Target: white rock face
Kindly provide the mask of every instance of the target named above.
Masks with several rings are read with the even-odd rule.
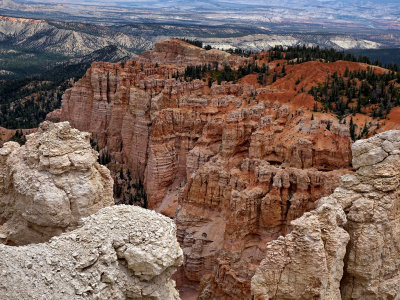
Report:
[[[158,299],[162,300],[179,299],[178,293],[175,289],[175,282],[169,278],[183,262],[183,255],[176,238],[176,226],[172,220],[154,212],[137,207],[127,206],[115,206],[105,208],[93,215],[83,220],[83,226],[69,233],[65,233],[58,237],[53,237],[48,243],[17,247],[0,245],[0,299],[16,300],[25,299],[38,299],[42,300],[55,299],[64,300],[97,299],[117,300],[130,299]]]
[[[342,37],[336,37],[332,39],[331,38],[331,42],[335,44],[339,47],[345,50],[352,49],[377,49],[382,46],[381,44],[373,41],[361,39],[351,38],[344,36]]]
[[[7,143],[0,150],[0,240],[7,244],[18,245],[47,241],[51,237],[76,227],[80,219],[96,212],[102,208],[113,204],[113,182],[108,169],[97,163],[97,153],[90,147],[90,135],[71,128],[68,122],[54,124],[45,121],[39,128],[37,133],[27,136],[27,143],[21,147],[16,143],[12,142]]]
[[[367,40],[359,39],[353,37],[349,35],[338,35],[300,34],[296,33],[294,34],[254,34],[240,37],[228,38],[204,38],[200,39],[206,44],[210,44],[213,48],[222,49],[237,48],[254,51],[258,51],[267,50],[273,47],[280,45],[285,47],[305,45],[311,47],[319,46],[327,48],[333,48],[338,50],[359,49],[376,49],[383,46],[379,43]]]
[[[400,221],[399,217],[400,209],[400,131],[388,131],[366,140],[357,141],[353,146],[353,166],[357,170],[356,174],[342,176],[340,187],[330,196],[320,199],[317,209],[292,222],[293,229],[291,233],[268,244],[267,254],[252,280],[252,292],[256,299],[377,299],[400,299]]]
[[[331,198],[326,200],[315,210],[292,222],[293,229],[291,233],[272,242],[267,247],[266,257],[262,262],[251,282],[253,294],[259,299],[320,299],[324,300],[340,299],[340,283],[343,273],[343,262],[346,252],[346,246],[349,240],[349,235],[342,227],[346,221],[345,214],[335,199]]]
[[[347,250],[344,274],[341,287],[342,293],[342,299],[400,299],[400,234],[400,221],[399,217],[400,209],[400,131],[388,131],[366,140],[355,143],[353,148],[365,150],[353,154],[353,164],[358,166],[357,173],[353,176],[347,176],[342,182],[341,187],[336,194],[340,197],[340,202],[347,215],[347,222],[345,229],[350,233],[350,240]],[[379,154],[379,159],[372,159],[375,163],[371,165],[371,160],[364,158],[371,157],[371,153],[383,153],[383,150],[387,156]]]

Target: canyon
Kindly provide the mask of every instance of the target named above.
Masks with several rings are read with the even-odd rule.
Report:
[[[338,186],[342,175],[353,173],[349,127],[331,114],[312,111],[316,101],[306,92],[313,86],[324,81],[329,74],[366,69],[368,64],[340,61],[331,63],[316,61],[286,66],[286,75],[265,86],[257,82],[256,75],[250,74],[235,82],[210,83],[205,80],[185,80],[175,75],[184,73],[187,66],[208,65],[220,70],[227,66],[234,68],[255,61],[260,65],[265,62],[271,72],[282,72],[282,61],[267,61],[263,56],[246,58],[216,50],[204,50],[175,39],[157,42],[154,51],[149,51],[126,63],[94,63],[83,78],[64,94],[61,109],[50,114],[48,118],[57,121],[68,121],[77,129],[90,132],[99,153],[110,157],[107,165],[112,171],[115,183],[122,186],[119,200],[136,193],[140,183],[147,194],[147,207],[175,219],[177,226],[177,236],[184,253],[184,264],[175,275],[178,288],[193,287],[200,299],[251,299],[251,280],[268,251],[267,244],[292,231],[291,222],[316,207],[317,200],[333,193]],[[390,117],[379,127],[372,125],[371,131],[382,131],[398,127],[397,121]],[[359,131],[366,120],[374,121],[365,115],[356,115],[354,121]],[[384,72],[383,68],[373,67],[378,72]]]
[[[297,63],[270,59],[271,53],[265,52],[245,57],[218,50],[205,50],[176,39],[157,42],[154,51],[148,51],[125,63],[96,62],[77,83],[63,95],[62,108],[49,114],[46,121],[28,138],[24,147],[9,141],[0,149],[0,242],[0,263],[6,266],[0,292],[13,300],[23,285],[28,285],[26,297],[39,297],[53,288],[61,299],[125,299],[258,299],[396,299],[398,292],[398,199],[400,151],[399,108],[394,106],[385,119],[377,120],[366,114],[359,113],[339,119],[332,113],[324,112],[308,91],[332,75],[361,70],[383,74],[388,70],[356,62],[319,60]],[[228,73],[251,65],[263,66],[271,75],[261,77],[253,72],[231,81],[213,80],[209,77],[194,79],[187,75],[188,67],[199,66],[212,74]],[[351,136],[352,127],[360,134],[368,123],[367,139],[353,142]],[[124,205],[111,205],[116,204],[137,204],[150,210]],[[14,260],[21,261],[16,268],[7,263]],[[28,279],[33,273],[38,274],[32,284]],[[59,284],[66,279],[72,284]]]

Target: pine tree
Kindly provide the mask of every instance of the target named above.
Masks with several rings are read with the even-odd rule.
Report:
[[[344,74],[344,78],[345,76],[347,78],[349,75],[349,70],[347,66]]]
[[[353,118],[351,118],[350,120],[349,129],[351,138],[354,142],[356,140],[355,127],[355,125],[353,121]]]

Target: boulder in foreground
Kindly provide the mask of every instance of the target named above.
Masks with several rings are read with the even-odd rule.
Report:
[[[0,241],[6,244],[15,245],[43,242],[68,230],[74,229],[78,224],[80,219],[96,212],[102,208],[113,204],[113,182],[108,169],[97,162],[98,153],[91,148],[90,141],[90,134],[71,128],[68,122],[54,124],[49,122],[43,122],[37,132],[27,136],[27,142],[23,147],[14,142],[8,142],[0,150]]]
[[[183,255],[176,238],[176,227],[173,220],[151,211],[131,206],[114,206],[105,208],[93,215],[83,220],[83,226],[69,233],[65,233],[58,237],[54,237],[47,243],[18,247],[0,245],[0,299],[16,300],[21,299],[57,299],[61,300],[98,299],[118,300],[127,299],[158,299],[162,300],[179,299],[178,293],[175,289],[175,283],[170,277],[182,263]]]

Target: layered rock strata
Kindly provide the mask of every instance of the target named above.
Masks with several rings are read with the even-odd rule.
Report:
[[[337,186],[340,172],[320,172],[313,170],[301,170],[294,168],[280,168],[258,160],[245,159],[239,167],[233,168],[228,172],[223,160],[210,162],[203,166],[189,182],[177,214],[178,236],[185,254],[184,276],[193,281],[202,281],[200,299],[250,299],[250,280],[264,256],[266,250],[266,243],[277,238],[281,235],[290,232],[291,228],[290,222],[313,208],[318,197],[327,194]]]
[[[80,228],[53,238],[47,243],[18,247],[0,245],[0,298],[12,300],[23,299],[107,299],[111,300],[134,299],[154,299],[165,300],[180,299],[175,287],[175,282],[170,279],[175,270],[182,262],[182,252],[176,239],[176,227],[173,221],[152,211],[130,206],[115,206],[106,208],[83,220]]]
[[[97,159],[98,154],[90,147],[90,134],[81,132],[71,127],[68,122],[55,124],[44,121],[37,132],[27,136],[27,142],[23,147],[14,142],[7,142],[0,150],[0,237],[3,243],[17,245],[47,241],[51,237],[76,227],[80,219],[94,213],[102,208],[113,204],[113,183],[108,169],[98,164]]]
[[[357,141],[353,146],[353,165],[357,171],[355,175],[346,175],[341,178],[341,184],[332,195],[319,200],[317,209],[292,222],[293,229],[291,233],[268,244],[265,257],[252,280],[252,291],[256,299],[395,299],[400,298],[400,262],[398,250],[400,246],[398,235],[400,224],[398,216],[400,199],[399,191],[400,179],[400,131],[389,131],[377,135],[369,139]]]

